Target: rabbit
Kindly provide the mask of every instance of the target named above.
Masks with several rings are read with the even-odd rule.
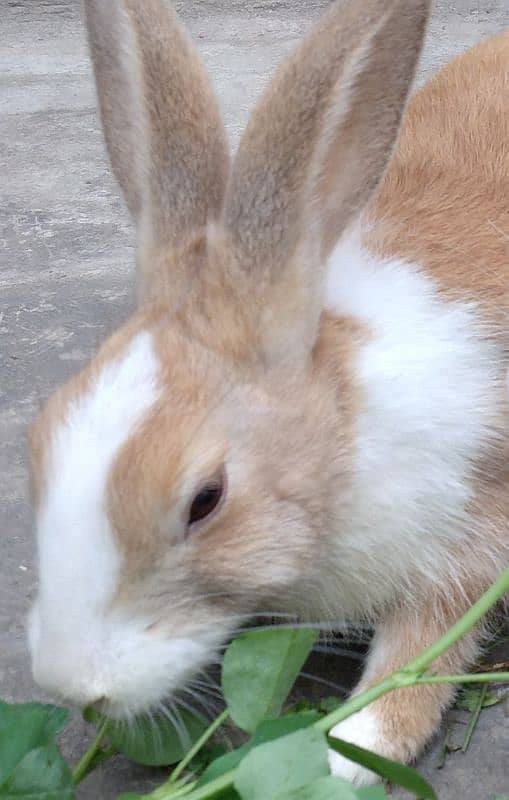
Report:
[[[256,614],[287,613],[307,622],[371,624],[376,629],[357,693],[383,678],[440,637],[498,575],[509,559],[507,294],[509,211],[508,34],[483,44],[450,63],[408,102],[429,16],[429,0],[346,0],[335,2],[280,67],[257,104],[232,161],[214,93],[197,52],[166,0],[85,0],[85,10],[101,115],[111,164],[137,228],[138,304],[130,319],[101,346],[92,362],[51,397],[30,429],[30,469],[38,543],[39,589],[29,620],[29,640],[34,678],[46,691],[79,705],[98,703],[113,717],[125,718],[157,708],[218,656],[231,634]],[[411,762],[433,736],[454,693],[447,685],[418,686],[386,695],[334,728],[334,734],[390,758]],[[458,672],[475,663],[484,633],[480,628],[464,638],[434,665],[436,672]],[[331,771],[361,785],[378,780],[373,773],[331,752]]]

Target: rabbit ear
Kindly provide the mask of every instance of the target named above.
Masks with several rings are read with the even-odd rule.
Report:
[[[220,215],[229,168],[228,148],[217,102],[204,69],[192,43],[166,0],[85,0],[85,10],[103,125],[112,167],[138,228],[139,258],[144,280],[152,292],[160,292],[161,277],[175,292],[192,265],[183,263],[196,258],[201,248],[195,244],[203,237],[206,224]],[[162,276],[157,273],[168,268],[172,274]],[[172,258],[171,249],[178,248],[178,257]]]
[[[310,34],[282,65],[262,98],[249,123],[235,159],[225,201],[224,223],[246,272],[255,285],[270,287],[259,301],[263,309],[265,331],[275,339],[269,347],[287,353],[288,349],[312,347],[321,309],[324,262],[342,232],[364,208],[383,175],[392,152],[422,44],[431,1],[427,0],[345,0],[335,3]],[[304,346],[302,336],[312,336]]]

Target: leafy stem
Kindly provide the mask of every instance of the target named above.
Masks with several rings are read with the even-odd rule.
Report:
[[[487,682],[482,687],[478,695],[475,707],[471,716],[467,731],[461,748],[462,753],[466,753],[468,749],[475,729],[479,718],[488,689]]]
[[[431,663],[444,653],[475,626],[505,594],[509,592],[509,568],[507,568],[498,579],[481,597],[441,638],[415,659],[406,665],[405,671],[416,673],[423,672],[429,667]]]
[[[388,692],[398,688],[421,684],[458,683],[492,681],[497,679],[497,673],[491,673],[488,679],[485,674],[441,676],[425,674],[428,667],[468,632],[473,629],[486,614],[509,590],[509,567],[500,577],[464,615],[437,641],[416,658],[409,662],[401,669],[368,690],[353,697],[338,708],[315,723],[315,727],[326,732],[351,715]],[[499,673],[498,680],[507,680],[509,673]]]
[[[182,773],[190,763],[195,756],[202,748],[216,731],[229,717],[229,712],[227,708],[216,718],[195,743],[175,768],[171,774],[168,783],[170,784],[174,784]]]
[[[76,785],[82,781],[89,771],[89,767],[100,750],[107,733],[108,724],[108,720],[105,720],[100,727],[96,736],[88,749],[73,771],[73,780]]]
[[[442,684],[446,683],[451,684],[485,683],[502,682],[509,682],[509,672],[493,672],[489,673],[481,673],[465,675],[427,675],[417,676],[412,685],[419,684]]]
[[[326,733],[337,724],[385,694],[399,688],[422,684],[484,682],[497,680],[509,680],[509,673],[484,673],[473,675],[428,675],[426,671],[432,663],[479,623],[483,617],[509,590],[509,568],[502,575],[448,632],[416,658],[381,682],[362,693],[355,696],[313,724],[315,728]],[[232,786],[235,778],[235,770],[231,770],[201,787],[191,790],[185,794],[186,800],[206,800],[216,797]],[[157,800],[165,800],[172,796],[160,794]]]

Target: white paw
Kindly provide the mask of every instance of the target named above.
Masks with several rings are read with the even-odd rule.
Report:
[[[380,752],[380,743],[381,739],[378,720],[376,716],[369,708],[365,708],[337,725],[330,731],[330,735],[352,743],[369,750]],[[329,764],[333,775],[343,778],[358,786],[374,784],[380,781],[379,776],[354,762],[347,759],[333,750],[329,750]]]

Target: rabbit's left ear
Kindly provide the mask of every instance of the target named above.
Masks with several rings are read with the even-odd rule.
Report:
[[[197,52],[168,0],[85,0],[86,18],[103,125],[111,163],[137,227],[138,239],[138,262],[145,291],[156,297],[168,292],[177,305],[202,259],[201,248],[208,222],[218,219],[222,209],[229,168],[228,146],[216,98]]]
[[[260,306],[264,346],[268,356],[277,359],[308,353],[313,345],[321,311],[324,264],[337,239],[368,202],[385,171],[392,152],[423,40],[431,0],[344,0],[335,4],[283,65],[259,103],[249,123],[235,159],[225,201],[224,223],[252,292]]]

